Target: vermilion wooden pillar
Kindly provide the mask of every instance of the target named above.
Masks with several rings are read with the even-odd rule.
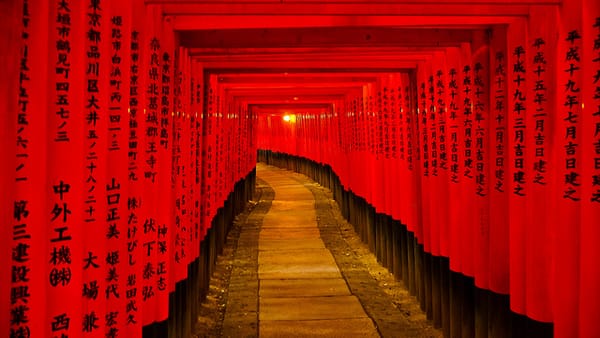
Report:
[[[586,75],[582,67],[581,53],[583,49],[582,35],[583,31],[583,23],[580,19],[585,1],[572,1],[565,3],[561,10],[558,28],[560,35],[556,51],[557,61],[556,65],[558,73],[556,79],[557,94],[552,101],[557,107],[554,129],[557,145],[553,152],[553,156],[557,180],[554,189],[555,205],[553,209],[554,229],[554,268],[553,311],[555,334],[556,338],[579,336],[579,309],[578,298],[572,295],[580,293],[580,272],[583,267],[580,246],[582,218],[581,208],[583,199],[582,184],[583,158],[591,155],[585,153],[585,149],[582,145],[583,130],[588,128],[582,124],[583,82]]]
[[[507,212],[511,176],[508,171],[508,152],[511,150],[507,147],[509,134],[507,127],[508,101],[510,94],[507,90],[507,76],[510,65],[508,61],[510,53],[507,49],[506,34],[506,29],[498,27],[492,31],[490,46],[490,83],[489,87],[491,100],[489,109],[490,115],[488,138],[492,148],[489,152],[489,183],[490,199],[489,234],[490,238],[489,255],[489,260],[495,263],[490,265],[490,277],[489,289],[500,294],[509,294],[509,217]]]
[[[143,168],[146,116],[146,80],[147,50],[143,44],[145,40],[145,34],[143,28],[145,24],[144,20],[145,14],[143,1],[133,1],[130,6],[129,16],[131,30],[125,40],[130,42],[129,51],[129,79],[125,80],[129,83],[129,92],[127,106],[127,117],[125,121],[128,125],[127,152],[127,177],[128,195],[126,208],[127,226],[123,231],[126,235],[127,245],[127,254],[123,258],[127,263],[127,283],[125,289],[125,310],[126,326],[124,332],[133,337],[141,337],[143,322],[142,292],[143,274],[143,264],[146,254],[142,248],[138,248],[144,235],[143,225],[146,217],[144,210],[144,179]]]
[[[552,255],[552,235],[554,222],[551,217],[552,200],[547,197],[552,194],[552,183],[563,179],[551,169],[560,165],[551,161],[551,152],[561,151],[553,147],[553,138],[563,136],[554,134],[552,127],[560,115],[560,106],[554,104],[549,98],[562,95],[563,84],[557,75],[562,71],[554,65],[563,57],[557,52],[558,40],[557,22],[559,17],[557,10],[533,10],[530,17],[525,67],[529,89],[524,94],[527,98],[525,158],[528,167],[526,172],[527,182],[525,186],[527,207],[537,211],[526,213],[525,234],[526,249],[524,259],[526,270],[525,282],[527,315],[536,320],[544,322],[551,322],[554,316],[550,310],[552,306],[551,284],[547,281],[551,280],[552,262],[547,258]],[[555,78],[558,83],[552,83]]]
[[[5,225],[0,228],[0,262],[3,267],[12,267],[11,254],[15,243],[13,239],[13,210],[7,206],[13,205],[15,181],[16,149],[13,145],[16,138],[17,115],[9,112],[16,112],[18,108],[18,87],[14,85],[19,82],[19,59],[22,46],[21,31],[14,27],[20,27],[23,6],[21,1],[1,1],[0,10],[7,15],[0,22],[0,28],[3,33],[0,38],[0,43],[4,46],[0,54],[0,63],[4,65],[5,73],[0,84],[0,109],[6,113],[0,114],[0,124],[5,127],[0,128],[1,157],[6,161],[0,170],[0,190],[6,192],[0,195],[0,203],[5,206],[4,210],[0,215],[0,223]],[[0,312],[6,315],[0,316],[0,335],[6,336],[10,334],[11,323],[10,310],[12,306],[10,297],[12,285],[10,273],[2,273],[0,277]]]
[[[583,10],[583,49],[582,53],[584,72],[583,86],[584,106],[582,120],[583,126],[589,126],[584,129],[582,138],[585,155],[582,160],[582,181],[583,185],[581,239],[581,259],[579,306],[579,317],[580,333],[581,337],[598,335],[598,324],[600,320],[600,311],[597,311],[597,301],[600,297],[600,271],[597,264],[600,258],[600,250],[597,241],[600,236],[600,228],[597,223],[600,218],[600,6],[597,2],[589,1],[584,3]]]
[[[528,56],[526,52],[527,48],[526,22],[520,19],[509,25],[507,46],[508,52],[507,64],[508,74],[507,78],[508,102],[507,112],[508,134],[507,142],[508,162],[508,171],[509,209],[510,273],[511,309],[518,313],[525,313],[526,309],[525,292],[525,279],[526,269],[524,260],[525,254],[525,231],[526,227],[525,220],[526,208],[525,195],[525,169],[530,166],[525,160],[523,148],[525,140],[525,115],[527,82],[525,65]]]

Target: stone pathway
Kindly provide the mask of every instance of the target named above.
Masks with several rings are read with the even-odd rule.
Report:
[[[441,337],[441,332],[430,326],[415,299],[380,265],[354,232],[350,224],[344,221],[329,191],[302,175],[259,163],[257,167],[257,191],[259,198],[250,210],[240,215],[229,235],[225,255],[218,260],[216,271],[218,289],[211,286],[209,298],[213,307],[204,307],[196,337],[216,336],[233,337]],[[208,325],[213,320],[217,326]]]
[[[356,296],[352,295],[331,253],[326,247],[320,236],[317,222],[314,197],[310,190],[277,169],[270,169],[260,166],[257,174],[274,189],[275,195],[271,208],[265,217],[259,234],[258,249],[259,307],[259,337],[327,336],[354,337],[379,337],[377,330]]]

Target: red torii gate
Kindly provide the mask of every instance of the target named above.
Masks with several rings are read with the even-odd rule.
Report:
[[[600,9],[595,1],[474,1],[468,4],[442,0],[413,2],[266,2],[236,1],[225,3],[185,1],[56,1],[22,0],[1,3],[3,16],[2,64],[8,65],[1,89],[2,115],[2,192],[2,262],[12,273],[0,275],[0,312],[0,329],[16,336],[61,334],[99,336],[113,332],[140,337],[142,326],[168,319],[169,295],[187,275],[187,265],[200,257],[199,246],[231,190],[252,171],[257,144],[253,126],[260,126],[262,117],[289,112],[299,117],[294,125],[278,122],[261,131],[258,147],[295,154],[333,167],[345,188],[364,198],[379,211],[401,221],[429,254],[448,258],[451,270],[472,277],[479,288],[510,295],[511,310],[539,321],[552,323],[557,337],[597,336],[600,272],[597,268],[600,206],[598,47]],[[285,131],[290,148],[277,149],[272,136]],[[393,187],[406,187],[407,195],[397,195]],[[326,153],[319,152],[321,142],[327,142]]]

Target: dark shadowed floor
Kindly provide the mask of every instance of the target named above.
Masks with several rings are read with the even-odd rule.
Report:
[[[392,275],[379,264],[348,223],[342,217],[329,191],[302,175],[260,164],[257,169],[258,181],[256,200],[251,203],[251,208],[237,218],[223,254],[219,259],[207,299],[202,305],[196,333],[198,337],[218,336],[233,337],[314,337],[442,337],[441,331],[434,329],[420,309],[418,303]]]

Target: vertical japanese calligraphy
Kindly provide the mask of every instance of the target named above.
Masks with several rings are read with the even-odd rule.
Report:
[[[436,179],[437,187],[437,194],[433,194],[432,204],[434,207],[432,213],[436,219],[439,229],[439,244],[440,250],[439,254],[448,257],[450,248],[450,235],[451,229],[448,221],[449,213],[449,203],[447,203],[449,196],[449,171],[450,167],[449,162],[448,121],[448,93],[449,86],[446,53],[438,53],[434,60],[435,103],[436,121],[437,126],[436,130],[439,153],[439,158],[437,167],[439,168]]]
[[[19,28],[22,41],[21,45],[12,47],[19,50],[18,75],[18,100],[11,100],[17,103],[15,118],[16,123],[13,127],[16,131],[16,140],[12,139],[8,144],[14,145],[11,150],[14,154],[13,161],[7,163],[16,163],[15,167],[9,165],[11,172],[5,176],[13,179],[11,190],[15,188],[14,198],[6,203],[7,215],[11,215],[11,223],[7,222],[5,227],[10,230],[7,235],[12,239],[9,256],[9,274],[10,278],[5,285],[10,285],[10,312],[6,317],[10,324],[10,337],[30,337],[34,334],[40,333],[35,327],[33,319],[36,314],[29,303],[35,286],[32,278],[41,277],[35,273],[35,267],[32,261],[35,247],[41,243],[35,241],[37,229],[36,223],[42,220],[34,215],[41,211],[37,201],[29,191],[34,190],[31,184],[36,182],[32,171],[36,154],[32,152],[32,147],[36,141],[33,128],[35,119],[32,115],[32,111],[36,108],[32,100],[37,93],[35,89],[35,75],[32,71],[34,55],[37,51],[33,45],[35,33],[32,29],[36,18],[32,18],[29,1],[23,1],[20,7],[21,24]],[[8,295],[9,291],[3,288],[2,292]]]
[[[510,152],[508,145],[508,138],[509,134],[508,125],[509,114],[508,109],[508,89],[509,57],[507,49],[506,28],[498,28],[493,31],[493,37],[490,44],[490,79],[489,92],[490,98],[488,139],[490,144],[488,153],[489,157],[489,203],[495,207],[490,208],[489,227],[490,243],[489,241],[490,262],[495,262],[490,267],[489,289],[502,294],[509,293],[509,219],[507,211],[510,191],[510,172],[508,168],[508,156]]]
[[[594,38],[591,56],[592,58],[591,73],[592,83],[591,90],[592,94],[591,107],[591,115],[594,117],[592,127],[594,131],[593,136],[593,158],[592,185],[591,195],[589,197],[589,201],[593,203],[600,204],[600,17],[596,17],[593,26],[595,35],[592,37]]]
[[[547,230],[552,221],[549,217],[552,203],[546,197],[551,194],[551,184],[554,180],[555,169],[551,166],[549,149],[554,135],[552,121],[556,115],[556,106],[547,100],[555,96],[558,92],[549,80],[556,76],[556,55],[550,50],[557,50],[556,39],[558,33],[554,23],[557,19],[557,12],[545,11],[544,13],[532,12],[531,23],[529,30],[528,53],[527,60],[528,84],[526,125],[530,128],[526,134],[525,151],[527,179],[526,185],[527,197],[526,195],[527,207],[539,211],[535,213],[526,213],[526,224],[531,224],[525,229],[526,247],[526,261],[527,315],[539,321],[548,322],[552,320],[551,305],[551,288],[546,281],[551,278],[551,262],[546,258],[551,254],[552,238]]]
[[[582,136],[585,128],[582,123],[584,102],[582,94],[584,83],[583,61],[582,57],[583,47],[583,28],[581,20],[569,15],[563,15],[569,13],[583,13],[582,2],[574,2],[561,9],[563,19],[559,28],[558,46],[556,55],[557,59],[556,92],[554,102],[556,106],[555,131],[555,141],[558,145],[555,150],[556,195],[559,208],[555,208],[553,214],[554,230],[556,235],[554,245],[555,250],[561,247],[561,255],[556,256],[553,268],[555,273],[553,312],[555,323],[555,333],[559,336],[579,336],[577,299],[558,293],[560,289],[569,288],[575,293],[579,293],[580,279],[580,264],[581,258],[580,245],[582,190],[583,179],[582,175],[584,151]]]
[[[584,5],[583,25],[582,60],[585,74],[582,80],[584,106],[582,112],[582,125],[584,126],[582,138],[583,148],[585,153],[582,157],[582,220],[580,237],[581,259],[579,303],[578,311],[580,318],[579,322],[580,328],[579,332],[580,336],[592,336],[598,332],[597,324],[600,320],[600,314],[594,310],[594,300],[600,298],[600,290],[596,287],[600,282],[600,270],[596,268],[597,263],[600,258],[597,241],[600,236],[600,228],[597,221],[600,217],[600,5],[595,2]]]
[[[141,0],[131,3],[112,0],[57,1],[21,0],[2,7],[15,18],[6,22],[17,28],[8,40],[2,39],[12,57],[1,59],[10,68],[2,83],[2,101],[7,103],[2,120],[9,132],[2,132],[3,152],[2,188],[8,194],[2,198],[3,212],[2,247],[6,248],[2,260],[9,272],[2,277],[2,334],[12,337],[71,336],[142,337],[142,327],[168,317],[170,286],[187,277],[187,265],[200,255],[200,237],[210,227],[211,219],[201,223],[200,180],[205,162],[201,160],[202,134],[201,68],[190,69],[190,54],[183,53],[181,63],[174,64],[174,29],[161,21],[157,6],[147,6]],[[171,240],[171,208],[158,208],[159,190],[169,191],[171,186],[172,128],[174,97],[174,73],[198,71],[193,87],[189,75],[181,80],[181,100],[190,103],[193,94],[196,113],[194,120],[187,113],[184,131],[186,176],[182,215],[186,218],[185,239],[180,241],[183,267],[178,275],[170,275]],[[236,182],[245,178],[254,166],[253,150],[235,148],[255,136],[250,130],[256,120],[250,119],[238,124],[241,114],[228,114],[226,142],[210,144],[219,148],[221,170],[229,161],[240,165],[220,177],[218,196],[213,195],[213,211],[220,207]],[[256,143],[246,142],[243,147],[255,147]]]
[[[0,115],[0,123],[9,127],[0,132],[0,141],[3,146],[2,159],[12,160],[17,156],[15,147],[3,147],[12,143],[16,135],[15,127],[20,109],[18,105],[19,88],[20,68],[19,64],[22,57],[23,38],[20,29],[14,29],[20,25],[23,14],[23,2],[2,2],[0,6],[0,10],[8,15],[5,20],[0,21],[0,29],[7,33],[0,36],[0,43],[8,50],[18,51],[11,53],[0,53],[0,63],[8,66],[5,68],[4,81],[0,81],[0,109],[8,113]],[[13,216],[10,212],[0,213],[0,223],[6,226],[0,227],[0,264],[12,270],[13,263],[12,252],[13,246],[20,244],[12,241],[12,230]],[[11,334],[11,324],[9,313],[14,304],[11,299],[12,289],[21,287],[12,285],[10,273],[0,274],[0,311],[6,315],[0,318],[0,326],[4,335]],[[14,191],[14,169],[9,166],[2,166],[0,170],[0,190],[5,191]],[[0,204],[6,208],[12,204],[17,197],[13,194],[1,194],[0,199]],[[25,287],[21,290],[28,291]]]
[[[525,231],[526,227],[525,216],[527,212],[526,199],[526,183],[525,144],[527,105],[526,96],[528,91],[527,72],[527,49],[529,44],[526,36],[520,33],[527,28],[525,21],[521,20],[507,28],[507,87],[508,105],[506,114],[508,131],[507,138],[507,174],[506,187],[509,192],[508,218],[509,226],[509,264],[510,270],[509,279],[511,294],[510,305],[512,310],[518,313],[526,313],[526,290],[525,286],[526,270],[525,262],[526,242]]]
[[[475,190],[475,177],[476,175],[474,161],[475,146],[474,143],[475,133],[474,122],[475,118],[474,111],[474,98],[475,94],[474,81],[474,64],[472,55],[474,51],[467,45],[463,45],[460,49],[461,67],[459,71],[459,83],[460,87],[459,94],[459,114],[462,118],[462,124],[460,127],[460,133],[462,137],[461,147],[462,159],[462,166],[461,197],[463,201],[470,201]],[[461,270],[468,276],[474,276],[475,272],[474,262],[475,258],[474,249],[475,245],[476,225],[478,214],[471,209],[474,206],[472,202],[460,204],[462,221],[461,222],[461,237],[464,242],[461,246]]]
[[[140,287],[137,288],[141,293],[141,305],[149,311],[143,311],[143,325],[151,324],[157,318],[151,309],[157,308],[156,292],[158,261],[157,255],[159,250],[157,241],[159,231],[163,231],[158,218],[158,199],[156,195],[159,191],[158,183],[159,165],[159,132],[160,122],[159,117],[160,75],[160,54],[161,42],[157,35],[157,20],[156,9],[149,9],[146,13],[145,23],[146,29],[142,43],[145,53],[144,68],[146,108],[144,119],[144,154],[143,169],[144,192],[146,196],[143,202],[143,208],[144,217],[141,229],[142,262]]]
[[[580,201],[581,197],[580,192],[580,167],[578,163],[579,157],[578,127],[581,110],[580,86],[579,81],[581,67],[580,66],[580,61],[581,36],[579,31],[576,29],[568,32],[565,39],[567,43],[564,57],[567,67],[562,70],[566,75],[565,92],[563,106],[564,136],[565,140],[564,151],[564,169],[567,171],[564,177],[563,194],[563,198],[575,202]]]
[[[7,270],[0,277],[0,337],[142,337],[144,332],[184,323],[206,281],[218,242],[233,215],[252,194],[257,153],[286,159],[288,167],[321,168],[324,185],[329,184],[348,218],[367,224],[358,230],[386,265],[385,249],[407,250],[401,274],[420,280],[409,290],[428,301],[438,293],[459,310],[453,316],[468,321],[462,334],[469,335],[473,320],[481,331],[498,329],[492,311],[474,319],[468,307],[475,293],[477,305],[505,301],[513,330],[519,330],[524,316],[554,330],[555,338],[598,336],[600,205],[600,2],[591,0],[508,2],[493,1],[473,4],[468,15],[446,15],[444,20],[466,21],[457,30],[423,29],[423,36],[391,36],[413,24],[408,20],[391,29],[388,16],[368,18],[379,25],[374,36],[352,46],[340,47],[343,52],[375,47],[372,52],[346,56],[332,69],[320,61],[314,70],[310,60],[288,60],[315,48],[304,36],[294,53],[269,53],[277,65],[302,65],[301,71],[259,68],[249,71],[244,68],[265,56],[260,52],[228,69],[230,59],[213,56],[234,42],[222,40],[222,46],[194,46],[192,25],[227,25],[236,20],[207,20],[196,23],[170,11],[182,4],[140,0],[0,0],[3,78],[0,82],[1,187],[0,262]],[[443,1],[443,6],[407,6],[443,11],[457,4]],[[382,67],[364,62],[362,56],[386,59]],[[405,45],[384,45],[390,37],[404,39]],[[276,109],[277,89],[288,95]],[[285,36],[265,34],[265,44]],[[185,309],[177,308],[174,299],[186,299]],[[477,10],[495,11],[499,14],[477,16]],[[391,232],[397,241],[385,241]],[[368,70],[354,66],[363,62]]]
[[[130,11],[124,20],[131,16],[130,30],[121,33],[130,36],[121,43],[123,50],[129,50],[129,55],[123,53],[123,58],[128,58],[129,72],[124,72],[130,76],[123,76],[123,81],[128,82],[128,86],[121,84],[129,89],[125,96],[128,115],[120,117],[126,122],[128,132],[126,141],[127,147],[127,199],[123,198],[126,205],[124,212],[127,221],[126,228],[121,230],[121,235],[126,245],[126,253],[121,258],[122,264],[126,264],[126,272],[122,273],[121,278],[124,283],[124,288],[121,292],[123,300],[121,326],[131,337],[139,337],[142,323],[140,314],[142,295],[140,284],[142,279],[141,267],[145,258],[142,248],[143,223],[145,219],[143,212],[143,192],[144,176],[142,171],[144,155],[143,150],[144,141],[145,89],[145,78],[142,66],[145,59],[142,41],[144,41],[141,30],[144,23],[142,16],[144,12],[137,1],[130,7]],[[128,49],[123,43],[128,44]]]
[[[54,335],[76,335],[82,331],[82,304],[80,297],[82,278],[80,267],[82,260],[81,249],[84,245],[82,223],[84,204],[80,201],[89,190],[84,188],[89,181],[83,181],[85,162],[83,148],[87,143],[84,139],[84,122],[76,112],[88,111],[84,99],[86,95],[81,89],[86,66],[81,53],[77,54],[73,51],[82,51],[88,38],[83,32],[84,27],[89,27],[83,13],[81,4],[65,0],[49,3],[49,11],[54,14],[50,18],[55,46],[55,59],[49,63],[55,69],[49,69],[50,78],[55,90],[48,99],[51,104],[48,119],[49,130],[47,135],[49,164],[48,162],[46,188],[48,213],[44,222],[47,226],[47,253],[45,257],[49,263],[46,275],[49,310],[46,315],[49,320],[45,332]]]
[[[415,139],[415,120],[417,120],[416,111],[414,108],[415,100],[413,98],[414,92],[411,88],[410,83],[411,79],[407,76],[402,78],[403,105],[401,109],[404,111],[405,138],[406,156],[406,168],[409,179],[408,192],[408,196],[413,197],[408,199],[405,206],[406,210],[405,222],[410,230],[414,230],[416,226],[416,201],[414,200],[415,196],[416,184],[414,181],[416,175],[415,170],[415,163],[417,163],[417,156],[416,147],[418,147],[418,143]]]
[[[446,53],[448,68],[447,72],[448,82],[448,111],[447,115],[448,141],[450,154],[449,169],[449,196],[457,196],[461,194],[462,170],[462,159],[464,155],[461,150],[463,149],[463,136],[460,130],[462,128],[463,114],[460,113],[460,94],[461,88],[460,84],[459,71],[461,68],[460,51],[456,48],[451,48]],[[461,246],[459,244],[461,240],[461,235],[459,230],[462,226],[461,211],[460,213],[461,206],[459,200],[450,198],[449,203],[449,217],[448,221],[450,230],[450,252],[449,256],[454,258],[450,260],[450,266],[452,270],[460,271],[462,262]]]
[[[84,282],[80,292],[86,302],[86,309],[83,315],[82,331],[84,334],[99,335],[105,330],[105,317],[108,313],[105,305],[109,302],[108,285],[117,278],[116,267],[110,268],[107,236],[108,200],[106,195],[107,165],[106,157],[109,115],[109,92],[110,58],[108,49],[110,41],[110,21],[108,1],[89,0],[84,3],[85,13],[85,83],[84,87],[85,149],[84,221],[87,229],[85,233],[86,250],[83,255]]]
[[[515,171],[513,174],[513,194],[522,197],[526,195],[525,186],[526,175],[524,160],[525,125],[526,99],[525,85],[526,77],[525,48],[522,46],[516,46],[513,51],[513,73],[515,77],[511,80],[515,83],[513,94],[513,99],[514,103],[512,107],[513,117],[512,121],[513,125],[513,131],[512,136],[514,140],[514,145],[513,149]]]
[[[473,213],[475,216],[473,221],[474,243],[474,263],[475,285],[483,289],[489,289],[489,273],[490,269],[489,250],[491,239],[490,235],[489,204],[489,137],[488,133],[490,122],[490,97],[489,93],[490,79],[490,53],[488,37],[478,37],[478,45],[473,54],[473,102],[474,150],[474,183],[473,192],[475,196]]]
[[[494,181],[493,188],[496,192],[503,193],[506,189],[506,182],[505,184],[506,174],[505,166],[506,158],[506,132],[507,134],[506,121],[507,117],[505,113],[506,107],[506,62],[507,56],[503,50],[497,50],[494,59],[495,63],[494,72],[494,83],[493,87],[494,103],[494,141],[495,145],[494,160]]]

